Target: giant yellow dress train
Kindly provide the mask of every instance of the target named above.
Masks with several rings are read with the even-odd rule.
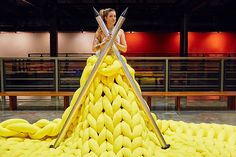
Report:
[[[139,157],[143,156],[148,157],[187,157],[191,156],[196,157],[236,157],[236,126],[201,123],[203,124],[186,123],[181,121],[163,120],[157,120],[154,114],[155,120],[165,139],[171,146],[167,150],[162,149],[155,134],[153,132],[152,128],[143,111],[138,108],[138,102],[123,73],[120,63],[115,56],[107,55],[97,73],[82,104],[76,113],[73,117],[72,123],[67,131],[64,139],[57,148],[49,148],[55,141],[56,137],[63,126],[62,125],[66,119],[81,90],[93,68],[97,60],[97,56],[88,57],[86,66],[84,69],[80,82],[81,87],[74,93],[70,106],[66,110],[61,119],[56,119],[52,121],[42,119],[32,124],[23,119],[10,119],[0,123],[0,157],[40,157],[44,156],[55,157],[121,157]],[[133,78],[135,77],[135,71],[126,63]]]

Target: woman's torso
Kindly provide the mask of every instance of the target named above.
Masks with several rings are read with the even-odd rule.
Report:
[[[99,42],[102,43],[103,41],[104,39],[105,41],[105,37],[106,37],[104,33],[100,30],[99,35]],[[121,30],[120,29],[115,39],[116,42],[120,43],[121,34]],[[113,55],[114,54],[112,48],[111,48],[108,53],[109,55]]]
[[[100,32],[100,42],[99,40],[100,43],[103,42],[103,41],[105,38],[106,37],[104,33],[102,32]],[[117,35],[115,41],[116,39],[116,42],[120,43],[121,30],[120,29]]]

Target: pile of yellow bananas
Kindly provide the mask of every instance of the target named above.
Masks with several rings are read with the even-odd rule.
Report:
[[[198,124],[161,120],[157,120],[154,114],[153,115],[167,143],[171,145],[170,149],[162,150],[158,140],[151,127],[148,120],[143,111],[139,109],[137,100],[125,77],[119,62],[114,56],[106,56],[93,81],[90,85],[89,90],[78,109],[72,118],[72,122],[67,132],[64,140],[57,149],[48,147],[54,144],[56,137],[61,129],[80,93],[81,89],[80,87],[74,94],[70,106],[64,113],[61,119],[56,119],[52,121],[42,119],[32,124],[25,120],[21,119],[10,119],[0,123],[0,157],[36,157],[38,156],[61,157],[139,157],[143,156],[148,157],[186,157],[190,156],[197,157],[236,157],[236,127],[228,125],[208,124]],[[90,56],[88,60],[80,81],[81,87],[83,87],[97,60],[97,56]],[[135,73],[133,69],[127,64],[130,72],[133,78]]]

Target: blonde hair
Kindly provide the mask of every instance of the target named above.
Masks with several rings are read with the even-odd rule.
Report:
[[[106,22],[105,17],[107,17],[109,13],[109,12],[114,11],[116,10],[112,8],[108,8],[104,9],[101,9],[99,12],[99,14],[102,18],[106,25]],[[100,27],[101,26],[98,26],[97,33],[100,33],[98,34],[102,33],[102,31]]]
[[[112,8],[107,8],[105,9],[101,9],[99,12],[100,15],[105,23],[106,23],[105,17],[107,17],[109,13],[109,12],[114,11],[116,10]]]

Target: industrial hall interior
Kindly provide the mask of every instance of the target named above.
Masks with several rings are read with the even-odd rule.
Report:
[[[236,0],[230,0],[60,0],[5,0],[0,2],[0,157],[150,157],[236,157],[236,28]]]

